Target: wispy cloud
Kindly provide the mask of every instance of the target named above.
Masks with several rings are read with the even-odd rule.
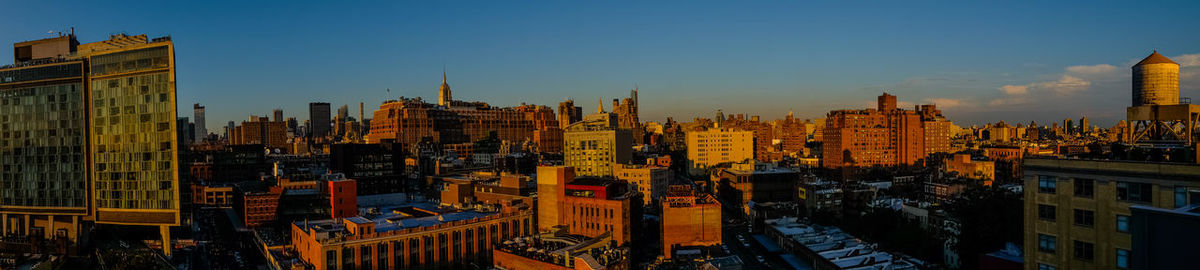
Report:
[[[927,103],[936,105],[940,108],[956,108],[967,107],[972,106],[971,102],[963,99],[943,98],[929,98],[924,101]]]
[[[1106,75],[1114,73],[1118,70],[1115,66],[1107,64],[1099,64],[1097,65],[1080,65],[1067,67],[1066,69],[1069,74],[1094,75]]]

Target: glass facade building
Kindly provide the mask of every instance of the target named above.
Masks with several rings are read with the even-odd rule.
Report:
[[[0,149],[0,201],[4,208],[70,208],[68,212],[81,213],[86,210],[86,170],[84,98],[82,63],[77,61],[57,64],[0,70]]]
[[[96,223],[158,225],[179,225],[179,198],[177,164],[176,110],[172,43],[167,41],[149,43],[89,55],[90,70],[89,74],[91,113],[91,147],[94,158],[92,176],[95,182],[95,195]]]

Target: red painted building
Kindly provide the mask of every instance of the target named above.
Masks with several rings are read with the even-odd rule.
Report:
[[[329,181],[329,188],[332,218],[345,218],[358,216],[357,207],[357,203],[356,180],[346,179],[344,180],[333,180]]]

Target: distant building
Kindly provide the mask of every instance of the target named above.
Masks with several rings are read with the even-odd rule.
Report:
[[[309,128],[309,137],[313,139],[322,138],[330,135],[331,121],[331,111],[329,103],[321,102],[314,102],[309,104],[309,110],[310,116],[308,121],[311,126]]]
[[[956,154],[944,161],[946,172],[952,172],[963,178],[979,180],[985,181],[985,185],[990,185],[991,181],[995,179],[995,164],[993,161],[973,160],[970,154]]]
[[[627,181],[634,186],[635,190],[643,194],[643,205],[651,205],[652,200],[661,200],[665,197],[668,187],[674,176],[668,168],[664,167],[645,165],[633,165],[619,164],[614,167],[614,176],[619,179]]]
[[[1195,202],[1189,198],[1195,189],[1200,191],[1200,165],[1179,163],[1160,163],[1125,161],[1082,160],[1025,157],[1024,162],[1024,207],[1025,269],[1111,269],[1130,268],[1136,246],[1132,242],[1132,208],[1175,209]]]
[[[288,140],[286,122],[278,121],[271,121],[266,117],[261,117],[251,116],[248,121],[244,121],[230,132],[229,144],[234,145],[263,145],[270,148],[287,150],[291,148]]]
[[[205,119],[206,110],[204,106],[202,106],[197,102],[193,107],[194,119],[195,123],[194,132],[194,142],[199,143],[203,142],[207,138],[208,132],[206,128],[206,117]]]
[[[560,129],[565,129],[569,125],[582,120],[582,108],[574,105],[574,101],[572,99],[568,99],[564,101],[559,103],[558,108],[558,122],[560,126]]]
[[[589,116],[586,120],[569,125],[563,135],[565,144],[564,151],[564,165],[574,167],[578,175],[585,176],[613,176],[613,167],[619,164],[628,164],[632,157],[632,149],[633,139],[630,131],[619,129],[613,119],[615,115],[604,113],[600,113]]]
[[[830,111],[823,132],[823,167],[830,168],[915,165],[931,152],[948,152],[948,123],[938,123],[945,121],[935,107],[918,107],[918,111],[910,111],[896,108],[896,97],[886,93],[878,97],[877,109],[849,110]],[[932,133],[926,136],[925,129],[928,125]],[[930,147],[925,146],[926,141],[936,144]]]
[[[700,131],[692,131],[686,132],[687,152],[687,161],[689,174],[696,175],[704,175],[707,168],[720,164],[741,162],[754,159],[754,136],[752,131],[739,131],[717,128]]]

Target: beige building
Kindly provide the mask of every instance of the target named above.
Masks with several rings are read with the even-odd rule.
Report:
[[[635,189],[643,194],[644,205],[651,205],[651,201],[655,199],[659,200],[663,199],[666,194],[669,183],[673,175],[668,168],[649,165],[633,165],[619,164],[614,167],[614,176],[619,179],[624,180],[634,185]]]
[[[1188,204],[1189,193],[1200,192],[1200,165],[1180,163],[1162,163],[1034,158],[1024,159],[1024,214],[1025,269],[1125,269],[1131,266],[1131,206],[1137,205],[1169,209],[1174,209]]]
[[[739,131],[715,128],[702,131],[693,131],[687,132],[687,152],[689,173],[695,175],[702,175],[707,168],[720,163],[734,163],[754,158],[754,142],[753,131]]]
[[[569,125],[563,134],[564,144],[564,165],[574,167],[577,175],[584,176],[612,176],[614,164],[628,164],[631,158],[633,141],[632,134],[629,130],[621,130],[616,127],[615,115],[606,113],[597,113],[589,116],[582,121]]]
[[[946,172],[955,172],[961,177],[970,179],[990,181],[995,179],[995,161],[972,160],[970,154],[955,154],[954,156],[945,160]]]

